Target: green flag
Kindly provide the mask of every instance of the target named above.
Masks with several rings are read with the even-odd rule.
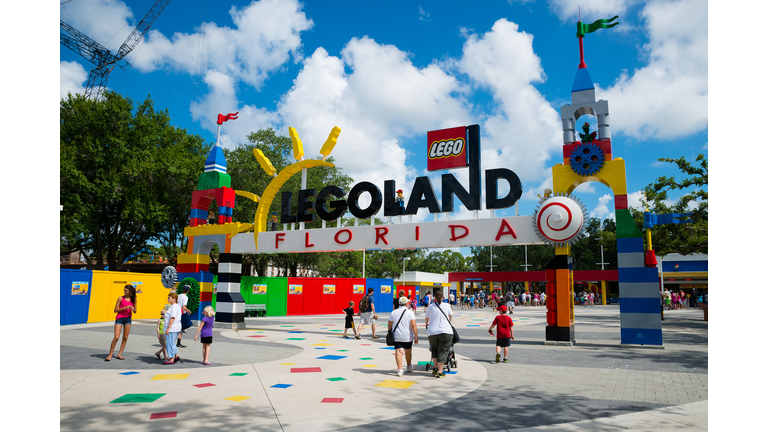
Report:
[[[615,16],[609,19],[600,19],[591,24],[587,25],[581,22],[582,21],[577,22],[577,38],[583,38],[586,33],[590,33],[602,28],[611,28],[619,24],[619,22],[610,23],[619,18],[619,16]]]

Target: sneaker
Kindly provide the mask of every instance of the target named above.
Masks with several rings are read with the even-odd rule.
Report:
[[[356,338],[354,339],[359,339],[357,340],[363,339],[358,335],[354,337]]]
[[[500,354],[496,354],[495,361],[497,363],[501,362],[500,361]]]
[[[376,335],[372,336],[372,339],[377,339],[381,337],[379,336]]]
[[[439,372],[441,373],[435,375],[436,378],[442,378],[446,376],[447,375],[443,372]]]
[[[433,368],[432,373],[433,376],[437,376],[438,372],[437,374],[437,368]]]
[[[345,335],[343,335],[344,340],[345,339],[349,339],[349,337]]]
[[[180,348],[186,348],[186,346],[181,344],[180,341],[178,344],[177,342],[177,347]]]
[[[407,367],[406,372],[411,373],[414,371],[414,366],[412,365],[408,366]]]
[[[503,361],[503,363],[508,363],[508,362],[507,358],[504,358]]]
[[[400,368],[397,372],[397,376],[400,377],[404,376],[403,375],[403,370],[401,369]]]

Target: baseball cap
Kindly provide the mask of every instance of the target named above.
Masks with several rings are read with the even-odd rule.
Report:
[[[507,310],[506,306],[502,305],[497,308],[497,309],[502,312],[506,312]]]
[[[401,305],[405,305],[409,302],[408,298],[407,298],[403,296],[399,298],[399,304]]]

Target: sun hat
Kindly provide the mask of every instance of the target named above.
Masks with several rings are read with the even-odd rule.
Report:
[[[400,305],[404,305],[408,304],[409,301],[408,298],[404,297],[400,297],[399,299],[399,303]]]

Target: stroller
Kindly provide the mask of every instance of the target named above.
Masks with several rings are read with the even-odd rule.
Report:
[[[457,362],[454,350],[454,347],[452,343],[450,350],[447,360],[443,367],[443,372],[450,372],[452,368],[457,368]],[[426,371],[430,371],[434,366],[431,362],[431,358],[430,361],[425,365]],[[431,351],[431,344],[430,346],[430,353]]]

